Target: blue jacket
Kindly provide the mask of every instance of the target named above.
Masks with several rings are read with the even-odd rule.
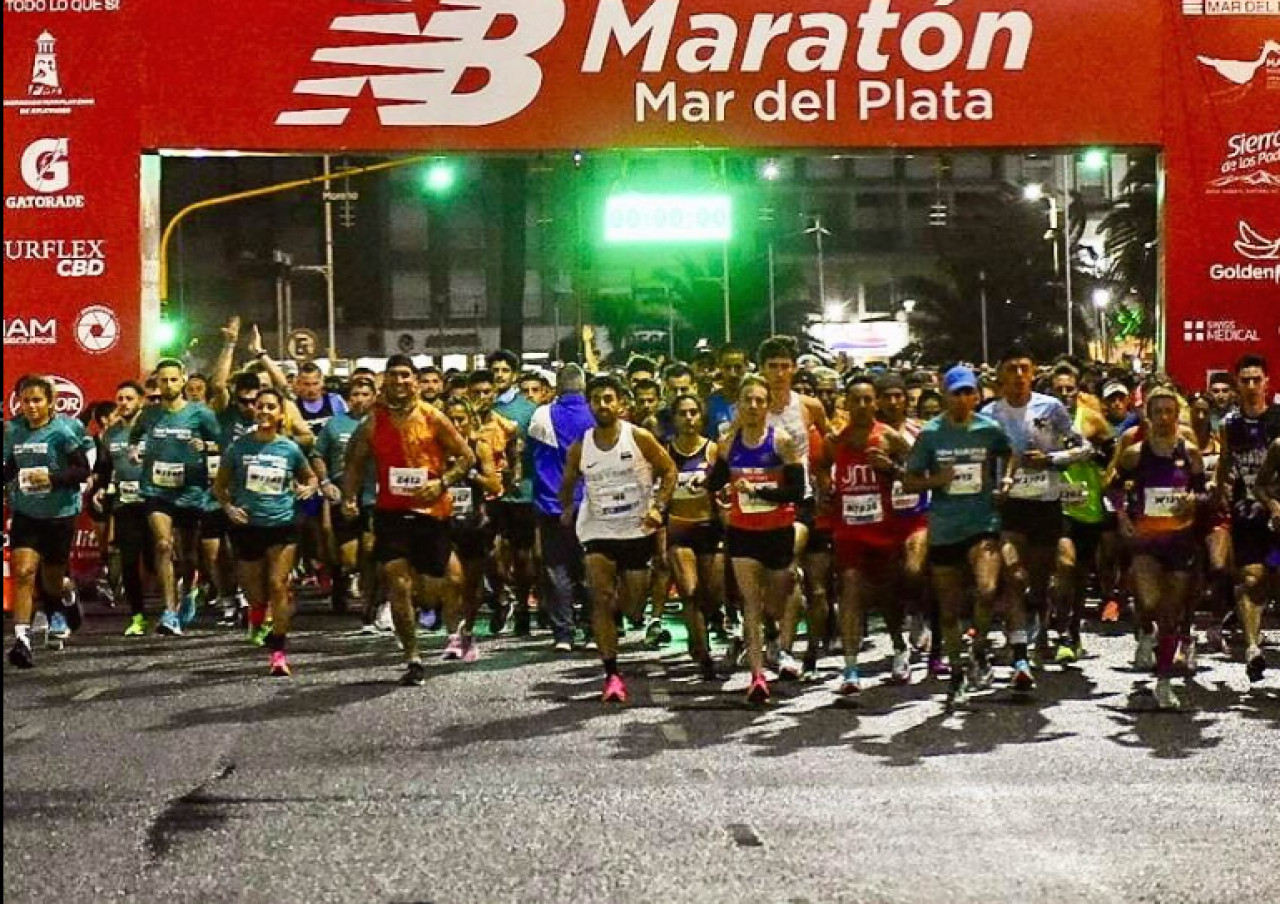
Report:
[[[569,449],[575,443],[580,441],[587,431],[595,427],[595,419],[584,396],[580,394],[567,394],[556,399],[552,404],[540,406],[534,414],[529,427],[529,444],[532,449],[534,466],[533,477],[533,502],[538,513],[555,516],[562,514],[559,493]],[[580,483],[575,493],[575,500],[581,502],[582,488]]]

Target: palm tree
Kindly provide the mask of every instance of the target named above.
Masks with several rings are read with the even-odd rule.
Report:
[[[1157,159],[1154,153],[1145,153],[1133,158],[1121,185],[1120,193],[1099,225],[1099,230],[1105,237],[1106,277],[1117,289],[1118,303],[1112,316],[1116,339],[1135,338],[1145,345],[1155,339],[1158,275],[1157,194]]]

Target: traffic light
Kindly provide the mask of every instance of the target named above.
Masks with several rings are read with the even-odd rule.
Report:
[[[1097,173],[1105,169],[1109,160],[1109,155],[1106,150],[1094,148],[1086,151],[1083,155],[1081,161],[1083,168],[1087,171]]]
[[[456,182],[456,169],[448,160],[438,160],[430,163],[423,176],[423,187],[431,194],[442,195],[450,191]]]
[[[180,350],[182,335],[182,328],[180,322],[173,313],[163,305],[160,318],[153,334],[154,351],[159,354],[173,354]]]
[[[933,227],[946,227],[948,220],[948,207],[946,203],[940,201],[931,205],[929,215],[929,225]]]

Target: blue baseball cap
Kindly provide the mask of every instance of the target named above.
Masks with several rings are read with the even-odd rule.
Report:
[[[979,381],[973,370],[967,367],[957,365],[946,373],[944,380],[945,391],[950,394],[963,389],[979,390]]]

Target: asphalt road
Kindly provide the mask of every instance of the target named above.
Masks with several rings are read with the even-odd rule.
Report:
[[[1260,902],[1280,899],[1280,658],[1273,646],[1269,678],[1250,689],[1240,664],[1212,658],[1194,679],[1183,714],[1156,713],[1147,680],[1129,670],[1130,638],[1088,638],[1093,656],[1071,671],[1045,670],[1035,702],[1015,703],[1005,689],[977,698],[970,713],[947,714],[940,685],[917,672],[912,687],[874,686],[852,707],[830,694],[840,660],[829,658],[827,684],[783,687],[776,705],[757,710],[742,704],[743,674],[721,687],[701,684],[683,657],[630,648],[624,658],[634,700],[624,708],[601,707],[599,667],[585,655],[556,659],[546,639],[493,641],[474,667],[431,662],[426,688],[401,689],[395,641],[347,636],[354,623],[316,611],[304,614],[292,643],[293,679],[266,678],[266,655],[230,632],[207,626],[180,640],[122,638],[123,616],[92,617],[64,653],[38,651],[37,670],[4,673],[4,897],[6,901],[685,902]],[[888,645],[880,638],[875,675],[888,671]]]

